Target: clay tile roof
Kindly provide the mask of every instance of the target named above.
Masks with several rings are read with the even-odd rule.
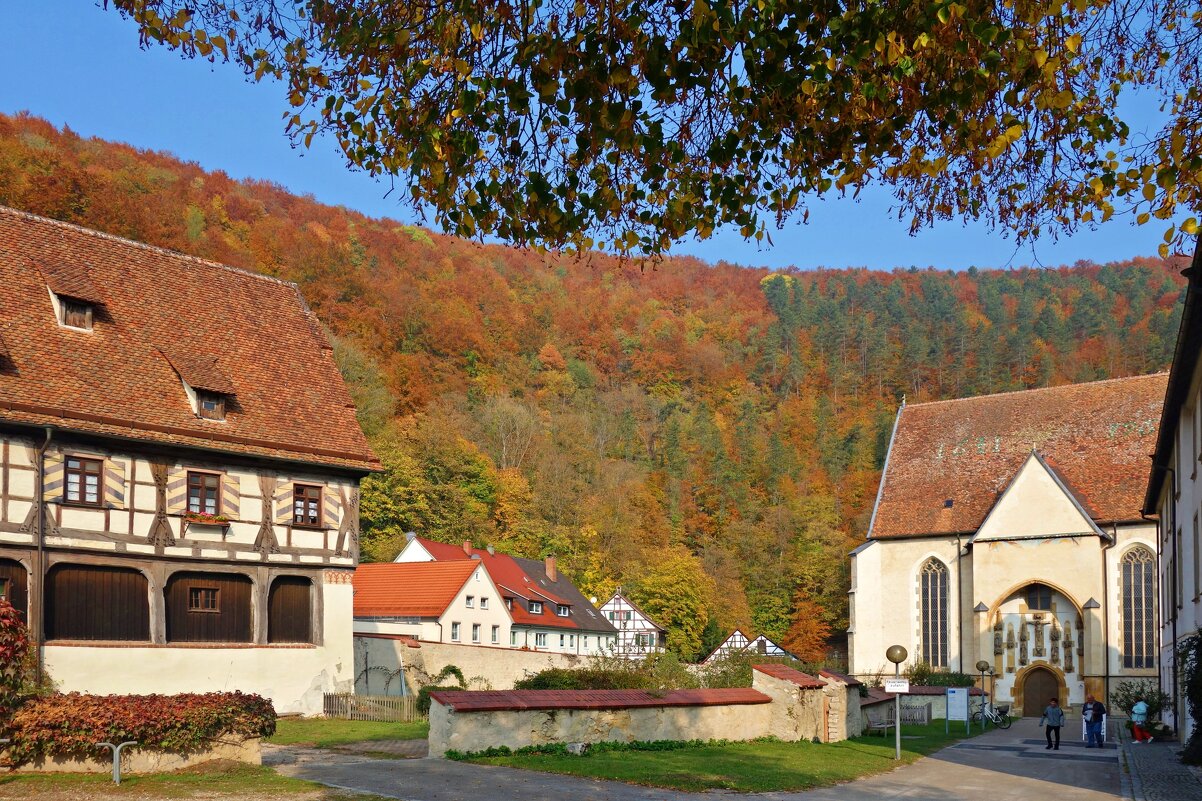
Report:
[[[459,546],[450,545],[419,537],[417,540],[436,561],[470,561],[484,564],[503,597],[514,599],[509,611],[514,624],[521,626],[535,626],[553,629],[580,630],[610,634],[617,631],[562,573],[558,573],[556,581],[551,581],[544,570],[544,562],[497,553],[490,553],[485,549],[473,549],[471,557]],[[528,602],[532,600],[544,604],[542,613],[533,614],[528,611]],[[569,606],[569,617],[559,616],[555,607],[559,604]]]
[[[103,303],[103,297],[91,280],[84,258],[72,261],[64,261],[52,258],[40,259],[34,260],[48,286],[55,294],[82,301],[93,303]]]
[[[317,335],[312,316],[295,284],[1,207],[0,211],[0,321],[13,370],[0,371],[0,422],[54,426],[88,434],[129,438],[151,443],[197,447],[365,472],[380,467],[356,421],[353,405],[325,341]],[[90,333],[58,326],[46,283],[103,305]],[[179,377],[207,390],[238,395],[222,422],[202,420],[193,411]]]
[[[818,675],[839,681],[849,686],[861,686],[862,682],[855,678],[832,670],[825,669],[821,669]]]
[[[785,665],[777,664],[753,664],[752,669],[774,678],[792,683],[804,689],[820,689],[826,687],[825,683],[807,674]]]
[[[641,690],[520,690],[498,691],[437,691],[430,694],[433,700],[458,712],[545,710],[600,710],[638,707],[647,708],[762,704],[771,703],[771,699],[766,695],[750,688],[716,688],[711,689],[671,690],[664,692]]]
[[[1168,376],[1160,374],[904,406],[898,416],[869,536],[878,539],[898,537],[974,532],[1035,447],[1098,524],[1138,520]]]
[[[227,395],[237,395],[237,390],[233,383],[217,364],[217,356],[202,356],[163,352],[164,356],[182,379],[194,388]]]
[[[362,564],[356,569],[353,579],[354,597],[353,614],[356,618],[379,617],[440,617],[479,566],[477,562],[465,561]]]

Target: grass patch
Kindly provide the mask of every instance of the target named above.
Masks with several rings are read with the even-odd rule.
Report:
[[[768,740],[740,743],[711,743],[671,750],[603,750],[580,756],[553,754],[529,754],[472,758],[472,762],[617,781],[696,792],[713,789],[747,792],[793,791],[835,784],[893,769],[900,763],[894,760],[894,738],[864,736],[837,743],[783,742]],[[962,733],[945,734],[943,721],[923,726],[905,726],[903,732],[902,752],[901,764],[908,763],[965,737]]]
[[[427,739],[430,724],[424,721],[402,723],[359,721],[319,718],[289,719],[284,718],[277,722],[276,734],[264,741],[278,745],[302,745],[320,748],[330,748],[351,743],[384,740]]]
[[[119,796],[166,798],[188,798],[199,795],[207,797],[226,795],[234,796],[255,795],[266,797],[304,793],[318,793],[317,798],[336,798],[345,796],[324,793],[328,788],[312,782],[278,775],[272,768],[225,761],[215,761],[173,773],[124,775],[120,786],[113,785],[110,774],[14,773],[0,774],[0,797],[36,798],[40,796],[80,798]]]

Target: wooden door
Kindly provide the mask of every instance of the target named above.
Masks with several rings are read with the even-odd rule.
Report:
[[[165,591],[166,621],[166,633],[168,642],[233,642],[248,643],[252,641],[251,595],[253,586],[249,577],[233,574],[198,572],[181,572],[172,575],[168,580]]]
[[[46,635],[48,639],[87,640],[148,641],[150,637],[148,582],[144,575],[135,569],[94,565],[59,564],[51,568],[46,578]]]
[[[1043,668],[1035,668],[1028,673],[1023,684],[1023,717],[1040,717],[1052,697],[1059,698],[1059,682],[1052,672]]]
[[[5,559],[0,559],[0,597],[9,602],[24,618],[28,610],[27,590],[28,574],[24,566],[15,560]]]
[[[305,577],[287,576],[275,579],[270,589],[268,605],[268,643],[308,643],[312,641],[311,632],[311,581]]]

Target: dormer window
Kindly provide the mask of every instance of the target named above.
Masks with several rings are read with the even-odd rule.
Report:
[[[562,617],[569,617],[570,612],[570,608],[568,605],[558,604],[556,608],[556,612],[557,616]]]
[[[66,298],[60,298],[60,323],[65,327],[81,330],[91,331],[93,326],[93,308],[90,304]]]
[[[543,606],[542,602],[530,601],[529,604],[529,614],[542,614],[543,610]]]
[[[200,390],[196,390],[198,415],[204,419],[220,421],[225,421],[225,397],[217,393]]]

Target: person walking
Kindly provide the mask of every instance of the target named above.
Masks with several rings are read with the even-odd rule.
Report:
[[[1146,726],[1148,714],[1148,705],[1141,697],[1133,706],[1131,710],[1132,731],[1135,742],[1146,744],[1152,742],[1153,738]]]
[[[1044,711],[1040,722],[1045,728],[1047,743],[1046,750],[1059,750],[1060,744],[1060,731],[1064,721],[1064,712],[1059,706],[1058,698],[1052,697]]]
[[[1095,699],[1093,695],[1088,695],[1085,703],[1082,708],[1082,714],[1086,726],[1087,748],[1101,748],[1105,745],[1102,732],[1106,710],[1103,704]]]

